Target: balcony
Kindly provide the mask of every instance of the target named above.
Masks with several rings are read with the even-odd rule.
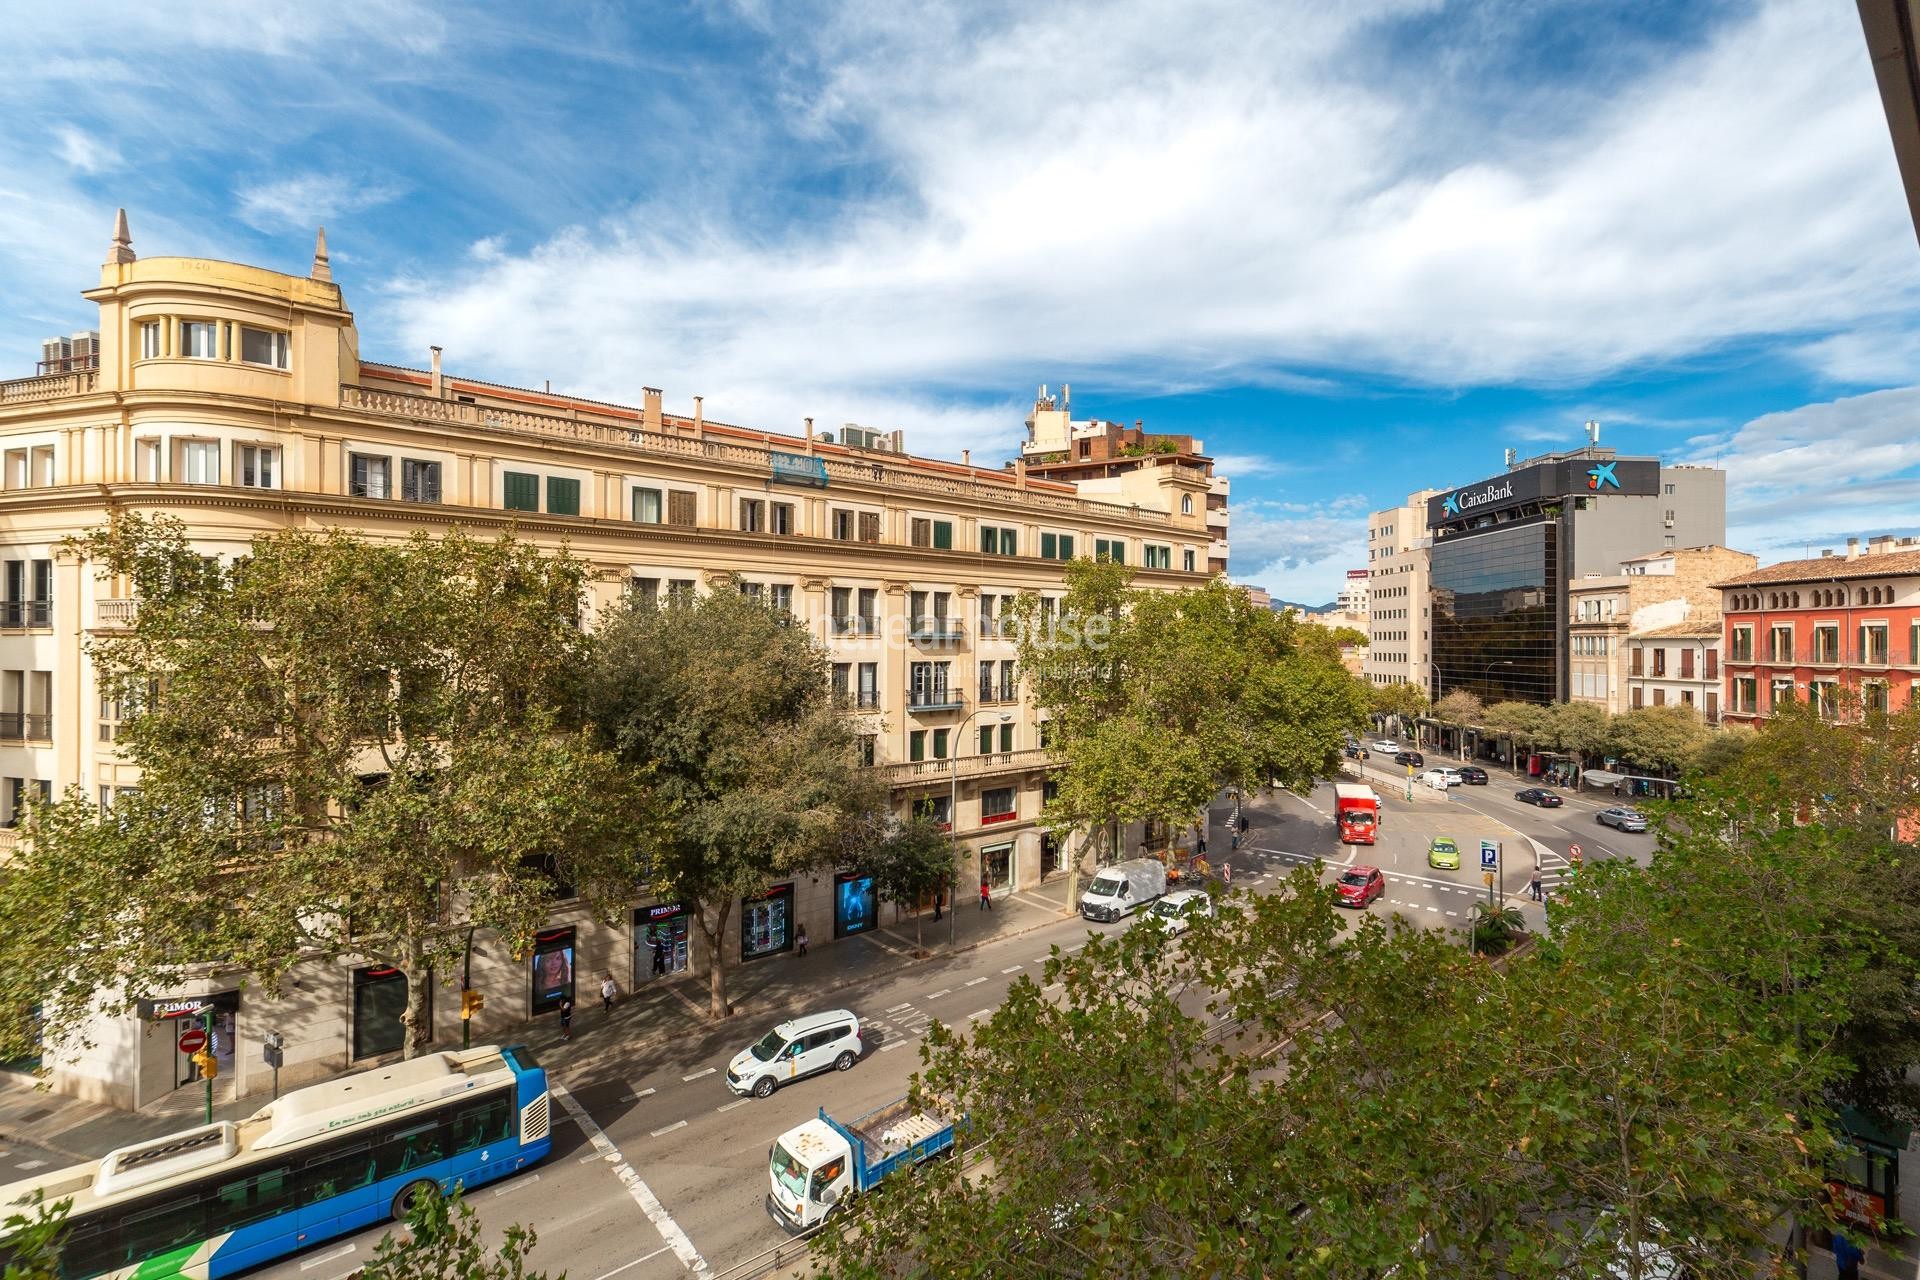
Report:
[[[985,683],[978,685],[977,700],[978,705],[991,705],[1015,703],[1019,701],[1019,693],[1017,687]]]
[[[17,404],[37,402],[90,393],[95,390],[98,380],[98,370],[87,369],[67,372],[61,372],[0,382],[0,404]]]
[[[136,620],[141,602],[135,597],[125,599],[106,599],[95,601],[95,627],[125,626],[130,625]]]
[[[917,781],[946,780],[956,776],[963,779],[1028,772],[1049,767],[1054,763],[1050,752],[1043,749],[1029,749],[1009,752],[972,754],[948,759],[935,759],[885,765],[887,783],[897,786]]]
[[[842,710],[865,711],[877,710],[879,706],[879,695],[877,689],[860,690],[836,689],[833,694],[835,706]]]
[[[910,688],[907,697],[907,706],[910,711],[918,713],[945,712],[959,710],[965,706],[964,694],[958,688],[939,686],[921,688]]]
[[[877,617],[860,615],[836,616],[830,620],[831,633],[837,636],[871,636],[878,633],[879,626]]]
[[[0,601],[0,628],[51,628],[51,614],[52,602],[48,600],[25,600]]]
[[[960,620],[943,616],[929,616],[913,618],[909,637],[914,643],[931,644],[956,644],[965,637],[965,629]]]
[[[0,741],[11,742],[51,742],[51,715],[42,713],[26,713],[18,711],[0,711]]]

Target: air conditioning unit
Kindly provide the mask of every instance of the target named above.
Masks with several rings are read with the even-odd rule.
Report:
[[[884,434],[876,430],[862,427],[854,423],[845,423],[841,432],[841,442],[850,447],[862,449],[884,449]]]

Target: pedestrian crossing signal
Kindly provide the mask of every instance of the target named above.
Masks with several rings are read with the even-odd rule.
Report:
[[[218,1074],[218,1064],[214,1054],[206,1050],[191,1055],[191,1059],[198,1069],[200,1077],[207,1080],[215,1079]]]
[[[470,1020],[484,1007],[484,996],[482,992],[473,989],[469,989],[462,992],[460,1016],[463,1020]]]

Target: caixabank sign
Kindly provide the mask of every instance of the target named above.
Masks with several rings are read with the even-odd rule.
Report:
[[[1530,466],[1448,492],[1428,500],[1428,527],[1437,527],[1532,502],[1552,501],[1580,495],[1605,496],[1650,496],[1659,493],[1659,462],[1654,459],[1622,459],[1572,458]]]

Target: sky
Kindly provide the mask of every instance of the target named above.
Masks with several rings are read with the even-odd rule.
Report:
[[[1590,418],[1613,448],[1729,470],[1729,543],[1771,561],[1920,523],[1920,261],[1855,8],[1838,0],[1691,0],[1682,6],[1588,0],[1237,0],[815,4],[805,0],[479,5],[386,0],[172,6],[67,0],[57,20],[14,25],[0,51],[0,377],[30,374],[40,338],[93,325],[80,290],[96,282],[117,206],[128,208],[136,252],[230,259],[305,274],[322,223],[368,358],[421,367],[436,343],[453,373],[637,404],[642,386],[664,387],[668,409],[783,431],[848,422],[901,431],[918,454],[1012,457],[1037,386],[1071,383],[1074,413],[1199,435],[1232,483],[1232,576],[1296,601],[1324,603],[1366,558],[1365,515],[1419,488],[1460,485],[1501,472],[1504,452],[1578,447]]]

